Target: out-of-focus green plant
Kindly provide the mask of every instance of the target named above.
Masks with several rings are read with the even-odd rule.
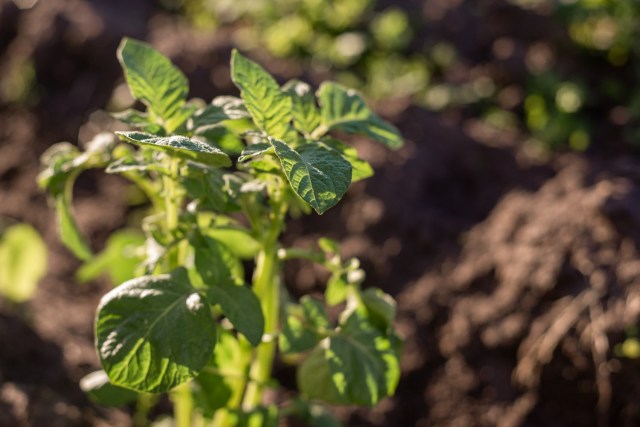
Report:
[[[549,148],[555,149],[567,146],[576,151],[583,151],[588,148],[590,141],[589,131],[585,119],[579,114],[585,102],[586,92],[582,86],[574,82],[564,81],[556,74],[552,72],[547,72],[533,77],[529,91],[524,102],[525,124],[533,137]]]
[[[19,223],[5,229],[0,236],[0,295],[13,303],[21,303],[30,299],[36,291],[39,280],[44,276],[47,266],[47,251],[46,246],[39,234],[31,225]]]
[[[405,11],[399,8],[391,8],[381,11],[375,11],[376,0],[240,0],[236,1],[202,0],[184,0],[183,12],[196,27],[212,28],[227,26],[234,28],[235,42],[244,49],[264,48],[274,56],[308,60],[315,68],[323,70],[331,69],[341,83],[359,88],[370,97],[377,99],[412,96],[424,92],[429,81],[429,61],[425,55],[408,54],[408,49],[413,39],[415,30],[410,18]]]

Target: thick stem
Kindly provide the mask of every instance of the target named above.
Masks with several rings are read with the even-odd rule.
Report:
[[[278,238],[282,230],[287,207],[285,203],[275,202],[269,218],[269,228],[265,236],[262,249],[257,256],[253,288],[261,303],[265,320],[265,339],[256,349],[254,359],[249,370],[249,379],[243,401],[243,409],[248,410],[260,405],[265,386],[271,377],[272,367],[275,356],[276,346],[276,339],[278,331],[280,292],[280,263],[278,257]]]

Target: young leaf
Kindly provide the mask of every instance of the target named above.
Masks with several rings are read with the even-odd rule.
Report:
[[[360,95],[355,90],[347,89],[333,82],[325,82],[320,87],[317,94],[320,105],[323,126],[328,129],[338,129],[348,133],[360,134],[382,143],[393,149],[399,149],[404,143],[401,134],[394,126],[383,120],[370,110]]]
[[[227,167],[231,165],[231,161],[228,155],[218,149],[207,144],[184,136],[176,135],[165,137],[158,137],[147,133],[134,131],[126,132],[115,132],[121,139],[136,145],[143,146],[153,147],[165,152],[170,155],[203,163],[211,166],[220,167]]]
[[[84,261],[90,260],[93,254],[86,241],[79,229],[72,214],[70,196],[69,196],[71,189],[55,197],[55,206],[59,232],[62,243],[78,258]],[[68,184],[72,186],[72,181]]]
[[[81,379],[79,385],[82,390],[89,395],[91,399],[103,406],[119,407],[136,401],[138,394],[134,391],[111,384],[107,375],[103,370],[98,370],[87,375]]]
[[[188,82],[184,74],[173,65],[170,60],[147,44],[133,39],[124,38],[119,46],[117,55],[124,71],[127,82],[134,98],[143,102],[151,112],[166,121],[179,114],[185,102],[188,91]]]
[[[310,136],[315,129],[320,125],[321,119],[318,109],[315,103],[315,97],[309,85],[303,82],[293,80],[284,85],[283,90],[291,97],[292,103],[292,113],[294,126],[305,135]]]
[[[177,271],[171,275],[146,276],[129,281],[114,289],[103,297],[99,305],[96,323],[96,345],[103,366],[113,384],[139,391],[164,392],[195,377],[209,360],[216,342],[216,328],[207,299],[193,289],[185,278],[186,273]]]
[[[257,126],[271,136],[286,140],[291,133],[290,125],[292,104],[290,97],[282,91],[275,79],[258,64],[241,55],[237,50],[232,51],[231,67],[232,81],[239,88],[246,107]]]
[[[291,148],[286,144],[278,140],[270,138],[269,140],[281,162],[282,168],[294,192],[313,207],[319,215],[323,213],[338,202],[346,192],[351,181],[351,166],[340,154],[318,143],[309,143],[299,147],[297,151]]]
[[[330,366],[332,381],[340,397],[351,403],[362,405],[373,405],[394,392],[400,376],[398,357],[392,341],[354,313],[348,319],[338,334],[331,336],[325,354]]]
[[[0,294],[9,300],[18,303],[24,302],[30,299],[36,291],[39,280],[44,276],[47,266],[47,248],[37,231],[27,224],[19,224],[9,227],[0,237]]]
[[[227,284],[213,286],[207,289],[207,294],[212,303],[220,305],[224,314],[238,331],[243,334],[254,347],[260,344],[264,330],[264,318],[259,300],[255,294],[247,287]]]
[[[348,284],[345,275],[344,271],[337,271],[332,274],[328,280],[327,285],[325,292],[325,297],[326,301],[329,306],[334,306],[341,303],[347,298],[348,292]]]

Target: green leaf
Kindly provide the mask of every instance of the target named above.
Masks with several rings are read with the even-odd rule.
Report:
[[[260,344],[264,330],[264,318],[259,300],[255,294],[247,287],[228,284],[214,285],[206,290],[208,295],[213,304],[219,304],[225,315],[238,331],[243,334],[254,347]]]
[[[326,237],[322,237],[318,239],[318,245],[321,250],[327,254],[340,254],[340,243],[337,241]]]
[[[375,405],[384,397],[392,395],[398,383],[400,374],[398,356],[393,342],[385,335],[354,313],[350,316],[342,327],[339,333],[328,338],[329,342],[324,354],[329,363],[332,381],[340,397],[350,403],[362,405]]]
[[[205,235],[223,243],[236,256],[243,259],[252,259],[258,252],[260,248],[260,243],[251,236],[248,230],[230,226],[228,227],[219,227],[208,229],[203,232]]]
[[[99,254],[81,266],[76,273],[76,278],[82,283],[95,279],[104,273],[108,274],[111,282],[114,286],[122,283],[135,277],[135,270],[143,261],[143,256],[138,253],[140,249],[145,243],[145,236],[137,230],[131,229],[125,229],[113,233],[107,240],[104,250]]]
[[[244,340],[239,340],[229,331],[221,329],[218,342],[211,360],[200,375],[196,379],[198,386],[194,392],[195,397],[199,407],[203,409],[205,416],[210,418],[215,415],[215,411],[226,406],[228,402],[237,402],[241,401],[247,374],[252,358],[253,353],[249,343]]]
[[[236,120],[251,117],[244,105],[242,99],[231,96],[220,96],[213,99],[211,103],[199,111],[193,116],[192,123],[190,127],[195,130],[204,127],[217,125],[226,120]]]
[[[327,286],[325,292],[325,298],[328,305],[333,306],[339,304],[345,300],[348,294],[348,283],[345,276],[346,273],[342,271],[337,271],[332,273],[327,283]]]
[[[208,167],[199,163],[187,162],[187,174],[181,175],[181,184],[187,191],[188,196],[192,199],[199,201],[199,208],[217,212],[225,212],[228,203],[228,199],[227,195],[223,189],[224,184],[223,175],[224,171],[217,168]]]
[[[275,149],[277,155],[280,160],[284,172],[292,188],[297,195],[312,206],[319,215],[323,213],[338,202],[346,192],[351,181],[351,166],[340,154],[320,143],[308,143],[299,147],[297,151],[280,141],[270,138],[270,142]]]
[[[36,230],[28,224],[17,224],[6,229],[0,238],[0,294],[17,304],[29,300],[35,293],[38,283],[45,273],[47,268],[47,247]]]
[[[325,402],[334,404],[347,403],[337,392],[336,388],[332,380],[332,373],[329,363],[324,354],[326,351],[319,346],[310,354],[298,368],[296,377],[299,390],[307,399],[317,399]]]
[[[338,421],[332,413],[330,409],[321,404],[314,403],[301,399],[294,399],[291,404],[290,407],[296,418],[298,418],[305,422],[308,427],[344,427],[344,425]]]
[[[339,152],[350,164],[352,168],[352,182],[356,182],[370,177],[374,175],[373,169],[369,163],[359,157],[356,149],[341,142],[335,139],[330,138],[328,139],[323,139],[323,142],[333,149]]]
[[[72,213],[71,203],[67,195],[70,194],[71,189],[55,197],[55,205],[59,232],[62,243],[78,258],[84,261],[89,260],[93,255],[91,250],[84,237],[80,231],[76,223]],[[73,180],[69,180],[69,186],[73,184]]]
[[[244,162],[252,159],[256,157],[272,151],[272,146],[268,143],[255,143],[257,144],[252,144],[246,147],[242,152],[238,160],[240,162]]]
[[[396,302],[391,296],[385,293],[381,289],[375,288],[367,288],[361,295],[362,301],[368,312],[371,323],[372,323],[384,331],[392,327],[396,314]]]
[[[299,353],[309,350],[315,346],[324,335],[329,326],[329,321],[322,305],[320,302],[308,296],[304,296],[301,300],[301,305],[290,304],[287,308],[287,314],[284,320],[282,331],[279,337],[279,344],[280,348],[283,353]]]
[[[151,112],[166,121],[182,113],[188,91],[188,82],[184,74],[173,65],[170,60],[147,44],[133,39],[124,38],[119,46],[117,55],[124,71],[127,82],[134,98],[143,102]]]
[[[292,105],[290,97],[282,91],[275,79],[259,65],[234,50],[232,54],[231,65],[231,76],[234,83],[240,90],[246,107],[257,126],[271,136],[281,139],[287,140],[291,133],[290,125]]]
[[[315,129],[320,125],[321,117],[315,102],[315,97],[309,85],[303,82],[293,80],[284,85],[283,90],[291,97],[292,103],[292,113],[294,126],[305,135],[310,136]]]
[[[325,82],[320,87],[317,94],[320,105],[320,111],[324,128],[331,130],[338,129],[348,133],[360,134],[382,143],[393,149],[401,148],[404,143],[400,132],[391,124],[383,120],[371,111],[357,91],[345,88],[333,82]]]
[[[183,136],[176,135],[165,137],[158,137],[147,133],[134,131],[127,132],[115,132],[121,139],[136,145],[156,148],[170,155],[203,163],[211,166],[220,167],[227,167],[231,165],[231,161],[228,155],[218,149],[200,141]]]
[[[244,278],[244,274],[242,265],[239,260],[224,243],[206,236],[199,236],[203,238],[194,238],[191,243],[195,251],[195,265],[198,273],[201,277],[204,285],[208,287],[220,285],[234,285],[241,284]]]
[[[103,406],[118,407],[137,401],[138,394],[134,391],[111,384],[105,370],[98,370],[87,375],[81,379],[79,385],[82,390],[89,395],[91,399]]]
[[[131,389],[156,393],[165,392],[195,377],[209,360],[216,342],[216,328],[207,299],[189,286],[184,270],[177,270],[173,275],[146,276],[126,282],[105,295],[99,304],[96,322],[96,344],[103,367],[113,384]]]

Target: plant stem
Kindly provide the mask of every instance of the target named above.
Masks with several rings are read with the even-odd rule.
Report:
[[[180,200],[176,191],[176,183],[179,178],[179,159],[170,158],[168,161],[168,168],[170,171],[170,176],[165,176],[163,180],[166,222],[167,232],[170,233],[178,227],[179,223]],[[177,427],[192,427],[193,398],[189,383],[185,383],[177,387],[170,395],[174,405],[174,416]],[[181,264],[181,257],[185,254],[180,249],[181,244],[176,247],[172,248],[167,258],[167,269],[169,273]]]
[[[177,427],[192,427],[192,422],[191,417],[193,409],[193,398],[190,387],[190,383],[184,383],[179,386],[172,392],[171,397],[174,404],[174,416]]]
[[[269,216],[269,227],[264,239],[262,248],[257,257],[253,288],[261,303],[265,319],[265,338],[256,349],[255,356],[249,371],[249,382],[246,388],[243,403],[243,409],[249,410],[261,404],[264,388],[270,379],[276,347],[276,339],[278,329],[280,294],[280,263],[278,259],[278,239],[283,227],[284,219],[287,209],[286,204],[279,200],[274,200],[273,209]]]

